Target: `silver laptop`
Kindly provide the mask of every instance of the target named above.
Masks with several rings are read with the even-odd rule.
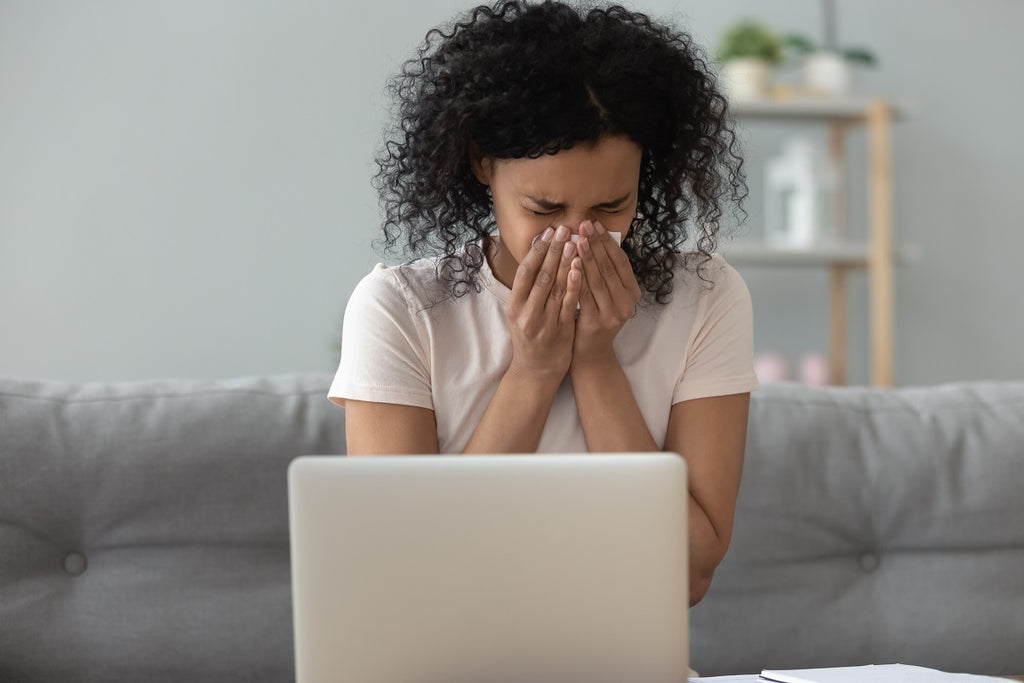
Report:
[[[295,649],[298,683],[684,683],[688,673],[687,488],[685,462],[675,454],[471,456],[301,457],[288,469]]]

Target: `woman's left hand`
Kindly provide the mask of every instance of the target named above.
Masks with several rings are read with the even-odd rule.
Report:
[[[586,221],[580,225],[577,250],[582,261],[584,280],[574,342],[572,364],[577,365],[614,359],[613,340],[626,322],[634,315],[641,293],[627,256],[600,222]]]

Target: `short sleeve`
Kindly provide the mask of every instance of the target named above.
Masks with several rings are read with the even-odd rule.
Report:
[[[753,366],[753,319],[751,297],[745,283],[739,273],[718,256],[707,266],[714,285],[701,294],[700,310],[688,348],[682,371],[673,395],[673,403],[698,398],[751,392],[759,387]]]
[[[397,271],[379,264],[353,291],[345,311],[340,364],[328,394],[332,401],[341,404],[347,399],[408,405],[433,409],[431,389],[428,348],[416,314],[411,310]]]

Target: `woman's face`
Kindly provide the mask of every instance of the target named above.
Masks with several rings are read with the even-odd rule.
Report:
[[[496,278],[510,288],[518,265],[529,251],[533,239],[548,227],[566,226],[574,236],[583,221],[601,222],[608,231],[622,233],[623,239],[637,210],[639,177],[642,149],[627,137],[603,137],[595,144],[580,144],[572,148],[534,159],[500,159],[484,158],[473,163],[477,178],[491,189],[495,217],[500,237],[491,256],[491,266]]]

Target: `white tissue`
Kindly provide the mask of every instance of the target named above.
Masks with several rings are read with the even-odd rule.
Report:
[[[621,232],[615,232],[609,231],[608,234],[615,240],[616,244],[621,245]],[[578,243],[579,235],[574,234],[570,236],[573,243]]]

